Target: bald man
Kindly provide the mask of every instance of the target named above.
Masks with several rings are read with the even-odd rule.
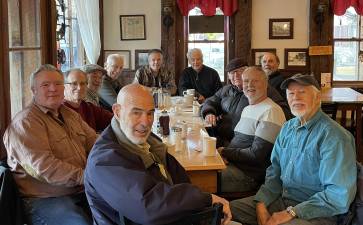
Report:
[[[224,199],[212,194],[202,192],[199,188],[191,184],[186,172],[173,156],[167,153],[167,148],[158,137],[151,133],[151,129],[154,118],[154,107],[153,98],[147,88],[139,84],[130,84],[121,89],[117,99],[117,104],[113,105],[114,116],[109,127],[99,137],[92,150],[86,167],[85,186],[87,196],[93,215],[95,224],[119,224],[121,218],[129,224],[169,224],[193,212],[198,211],[215,203],[222,203],[225,216],[222,224],[228,224],[231,216],[228,202]]]

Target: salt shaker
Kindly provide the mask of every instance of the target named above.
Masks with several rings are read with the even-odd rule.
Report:
[[[175,144],[175,151],[178,152],[182,151],[182,147],[181,143],[182,137],[182,129],[179,127],[174,126],[174,127],[171,128],[171,140],[172,144]]]
[[[193,111],[193,116],[199,116],[200,112],[200,106],[197,100],[194,100],[193,103],[192,107]]]

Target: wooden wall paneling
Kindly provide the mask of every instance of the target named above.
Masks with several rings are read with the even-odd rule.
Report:
[[[250,61],[251,40],[252,26],[252,0],[246,0],[244,1],[238,1],[239,6],[238,11],[234,14],[233,18],[234,22],[234,47],[232,44],[233,49],[230,49],[231,53],[230,54],[230,60],[236,57],[240,57],[248,62]],[[234,49],[234,56],[232,53]]]
[[[184,35],[187,33],[188,27],[188,17],[183,17],[177,5],[175,3],[175,38],[175,70],[175,77],[177,85],[179,83],[179,79],[182,72],[187,66],[188,65],[186,56],[187,46],[187,37]]]
[[[176,38],[176,14],[178,9],[176,5],[176,1],[170,0],[162,0],[161,5],[161,48],[164,54],[164,61],[165,65],[168,69],[174,73],[175,73],[175,69],[176,59],[175,54]],[[170,26],[166,26],[167,20],[169,16],[173,22]]]
[[[56,1],[41,0],[40,2],[41,32],[40,30],[41,38],[41,46],[42,64],[51,64],[56,66],[57,61],[56,38],[56,26],[57,21],[56,14]]]
[[[9,72],[9,65],[8,42],[8,32],[7,5],[7,1],[0,1],[0,26],[2,29],[0,36],[0,140],[0,159],[4,157],[6,152],[2,139],[4,133],[6,128],[9,124],[11,119],[10,96],[10,92],[9,85],[10,87]]]
[[[329,0],[310,0],[310,9],[309,22],[310,26],[309,35],[309,46],[324,45],[333,45],[333,24],[334,16],[331,9],[330,10]],[[316,79],[320,82],[320,77],[322,72],[327,73],[332,73],[333,64],[333,60],[332,55],[326,55],[322,56],[310,56],[310,69],[312,73],[314,73]],[[323,21],[321,28],[316,22],[316,16],[319,3],[324,4],[325,8],[323,16]]]
[[[103,0],[99,0],[99,12],[100,28],[99,26],[100,32],[100,36],[101,46],[99,60],[98,58],[97,64],[103,67],[104,65],[105,60],[103,52],[104,52],[104,23],[103,14],[104,16],[103,9]]]

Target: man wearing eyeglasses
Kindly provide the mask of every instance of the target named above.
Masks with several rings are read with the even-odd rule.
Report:
[[[112,113],[104,109],[89,102],[83,101],[86,95],[87,87],[87,81],[86,74],[82,70],[78,69],[72,69],[64,73],[65,79],[65,90],[64,92],[65,96],[65,100],[64,105],[70,108],[79,113],[84,121],[97,132],[101,132],[109,125],[113,115]]]
[[[30,75],[31,88],[33,95],[33,101],[15,116],[5,132],[3,139],[8,155],[7,162],[10,167],[24,203],[27,219],[32,225],[45,224],[51,225],[56,224],[67,224],[87,225],[91,224],[90,215],[86,213],[88,205],[83,192],[84,172],[88,155],[97,137],[96,132],[83,121],[80,115],[62,104],[64,100],[64,80],[62,72],[51,65],[43,65]]]

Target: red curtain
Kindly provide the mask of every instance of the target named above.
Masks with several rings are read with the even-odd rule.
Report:
[[[208,16],[214,16],[216,13],[216,8],[220,8],[223,12],[225,16],[230,16],[234,14],[237,10],[238,8],[238,4],[237,0],[177,0],[177,3],[181,12],[183,16],[187,16],[190,10],[196,7],[200,8],[203,15]]]
[[[349,8],[351,6],[355,8],[355,10],[359,15],[363,15],[363,0],[331,0],[331,2],[334,14],[339,16],[344,15],[348,7]]]

